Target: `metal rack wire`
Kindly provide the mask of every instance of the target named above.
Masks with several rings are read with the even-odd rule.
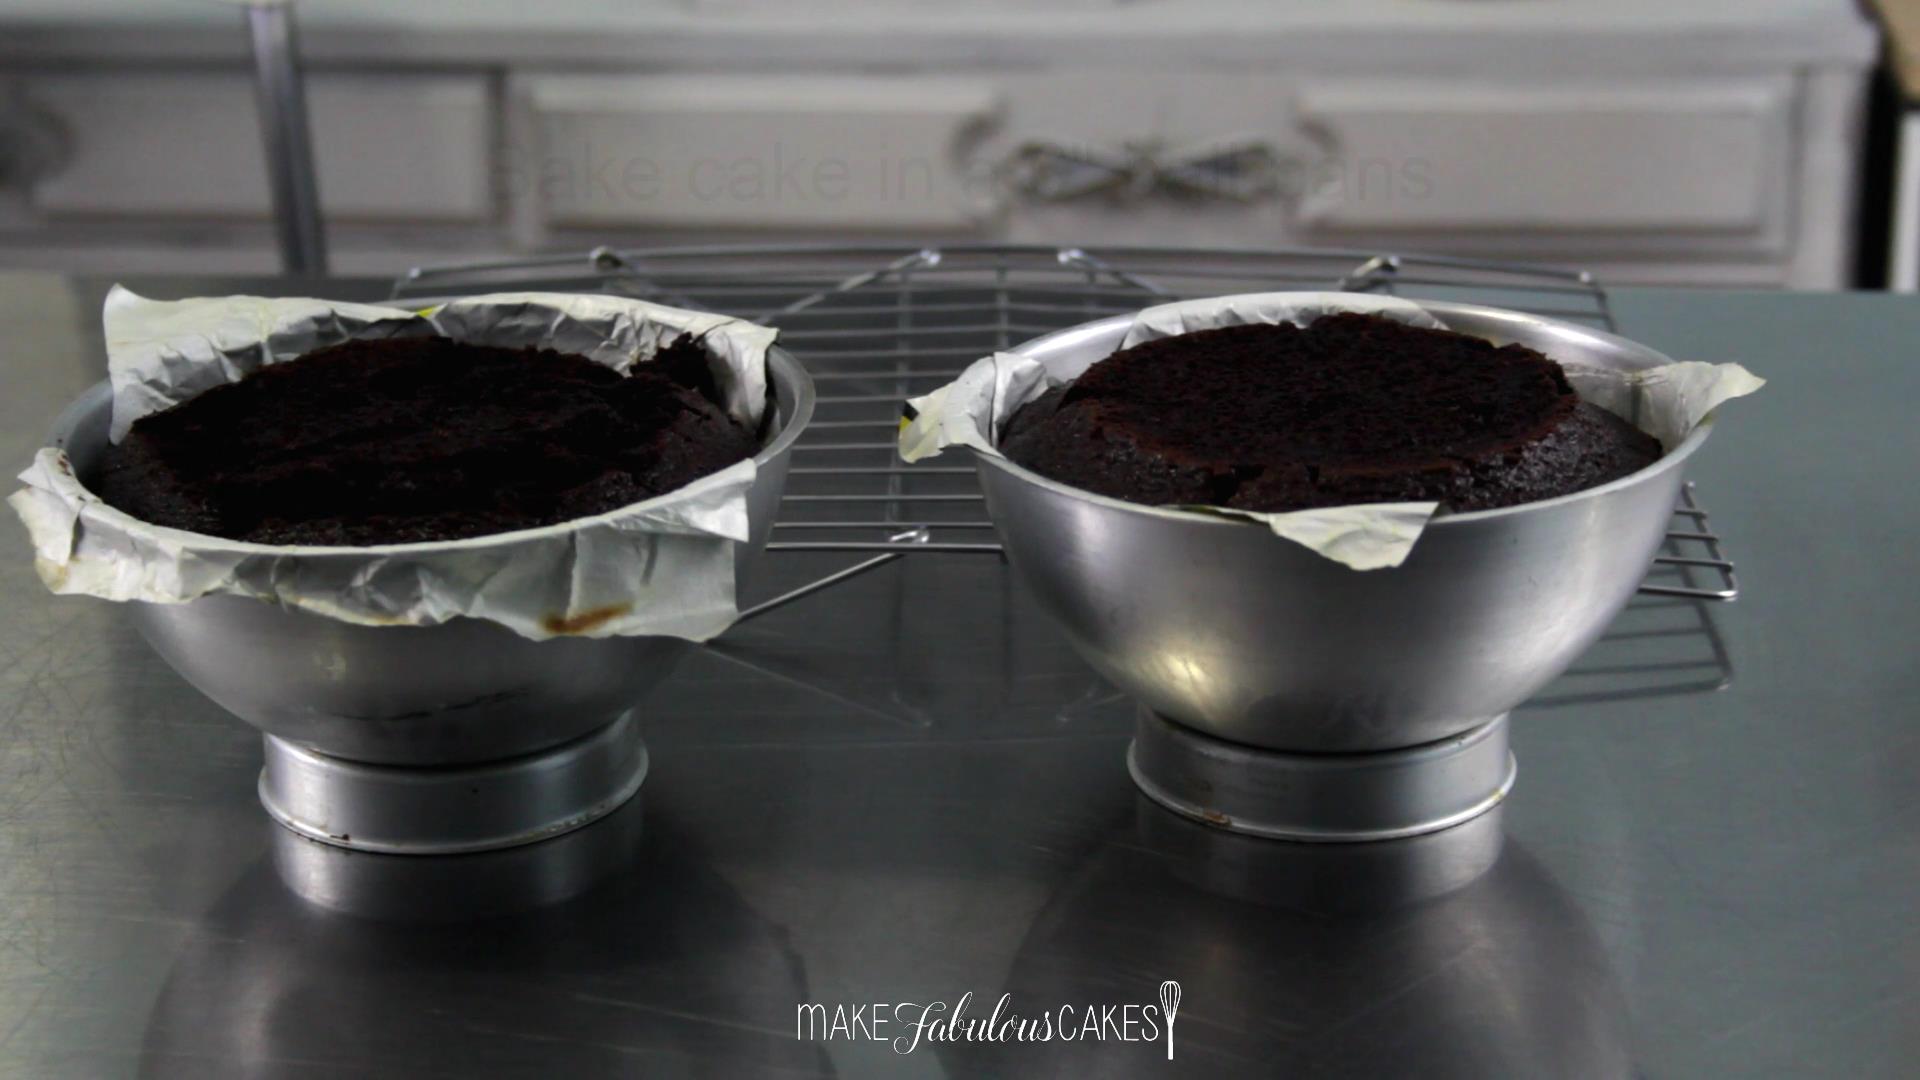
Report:
[[[414,269],[395,282],[396,299],[511,288],[599,290],[733,314],[781,328],[781,342],[803,361],[819,386],[817,417],[800,441],[771,551],[851,553],[862,558],[744,612],[756,615],[913,552],[999,553],[971,467],[950,462],[904,466],[893,451],[901,403],[948,381],[979,356],[1076,323],[1194,296],[1293,288],[1334,289],[1485,303],[1614,330],[1615,322],[1606,291],[1587,273],[1476,260],[1321,249],[1224,250],[962,245],[920,248],[834,245],[682,248],[622,251],[602,248],[588,254]],[[1739,594],[1736,572],[1691,484],[1686,486],[1665,549],[1640,591],[1654,595],[1727,602]]]

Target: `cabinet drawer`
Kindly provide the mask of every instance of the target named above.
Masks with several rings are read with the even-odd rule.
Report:
[[[989,121],[998,107],[991,87],[966,81],[892,78],[611,76],[529,78],[515,89],[515,107],[525,112],[505,173],[510,190],[536,204],[539,220],[551,226],[636,225],[777,228],[831,227],[851,231],[880,228],[940,229],[967,226],[977,214],[957,159],[970,133]]]
[[[1299,102],[1302,119],[1322,130],[1334,153],[1301,204],[1300,221],[1310,230],[1483,229],[1519,231],[1746,233],[1760,238],[1780,230],[1790,192],[1790,81],[1782,79],[1597,86],[1468,84],[1458,86],[1385,82],[1321,84],[1304,87]]]
[[[111,216],[257,218],[270,215],[271,205],[252,82],[238,73],[157,73],[36,78],[27,84],[28,97],[66,127],[71,151],[63,165],[33,185],[31,203],[41,213],[58,216]],[[309,108],[323,210],[334,219],[471,221],[490,217],[490,106],[485,80],[481,76],[318,75],[308,79]]]

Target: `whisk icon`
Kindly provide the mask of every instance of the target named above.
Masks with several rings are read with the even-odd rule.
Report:
[[[1167,1060],[1171,1061],[1173,1054],[1173,1025],[1181,997],[1181,985],[1176,981],[1169,980],[1161,983],[1159,989],[1159,999],[1166,1022],[1167,1034]]]

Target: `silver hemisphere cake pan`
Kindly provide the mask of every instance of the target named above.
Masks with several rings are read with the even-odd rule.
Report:
[[[508,846],[564,832],[619,806],[645,776],[646,756],[629,710],[672,669],[690,643],[660,636],[565,636],[536,641],[487,621],[461,617],[433,626],[365,626],[238,596],[210,595],[183,604],[131,603],[131,615],[150,645],[195,688],[269,737],[261,792],[270,814],[296,830],[332,843],[381,851],[442,852]],[[784,489],[793,446],[812,415],[815,394],[809,376],[789,353],[775,346],[767,354],[771,418],[748,499],[751,540],[735,548],[736,580],[746,580],[769,537]],[[83,484],[95,472],[107,447],[112,394],[104,381],[88,390],[58,418],[50,444],[65,449]],[[490,537],[447,542],[472,549]]]
[[[1436,516],[1400,567],[1357,572],[1274,535],[1260,523],[1125,502],[1065,486],[996,455],[974,453],[987,507],[1014,571],[1088,662],[1113,684],[1162,717],[1232,743],[1292,753],[1395,751],[1457,736],[1498,719],[1546,685],[1593,643],[1634,594],[1666,534],[1687,463],[1711,435],[1710,418],[1646,469],[1590,490],[1510,508]],[[1531,314],[1457,303],[1423,302],[1422,306],[1458,332],[1529,347],[1565,363],[1636,371],[1673,362],[1653,349],[1608,333]],[[1116,350],[1134,317],[1122,314],[1047,335],[1012,350],[1047,364],[1103,358]]]

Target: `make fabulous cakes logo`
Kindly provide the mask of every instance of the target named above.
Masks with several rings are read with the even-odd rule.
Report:
[[[1163,1044],[1167,1061],[1174,1058],[1173,1033],[1181,998],[1181,983],[1169,979],[1159,984],[1155,1000],[1121,1004],[1065,1003],[1033,1014],[1016,1009],[1011,993],[1003,993],[985,1010],[970,990],[955,1000],[841,1003],[802,1002],[796,1008],[795,1037],[798,1041],[887,1043],[896,1054],[910,1054],[927,1045],[966,1043],[1094,1042]]]

